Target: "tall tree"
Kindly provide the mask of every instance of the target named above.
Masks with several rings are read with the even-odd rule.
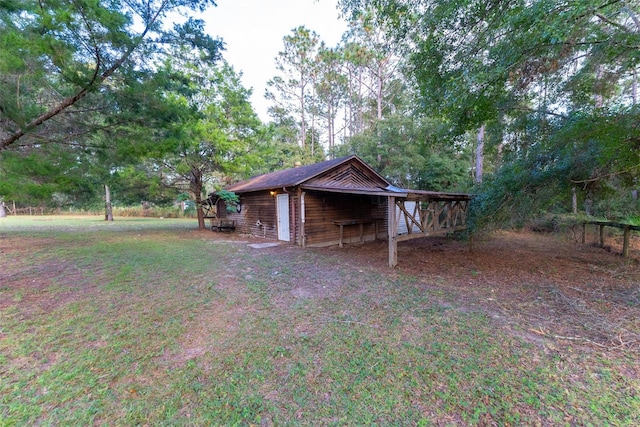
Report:
[[[404,188],[415,188],[434,191],[462,191],[468,189],[471,184],[468,163],[470,161],[472,144],[461,138],[455,144],[451,144],[441,136],[447,129],[446,124],[442,123],[440,117],[430,117],[419,113],[415,103],[415,93],[406,85],[394,99],[393,113],[378,121],[336,148],[336,155],[357,154],[393,183]]]
[[[163,130],[165,139],[171,150],[161,151],[157,160],[164,171],[166,184],[188,191],[195,201],[197,211],[199,228],[205,228],[203,212],[201,206],[205,185],[215,172],[230,174],[243,172],[245,155],[250,152],[261,122],[248,101],[252,92],[242,86],[239,75],[225,61],[218,65],[212,64],[205,58],[195,58],[186,52],[174,55],[179,61],[169,61],[166,66],[174,77],[175,84],[169,85],[164,95],[168,104],[173,104],[180,118],[168,123]]]
[[[315,59],[319,43],[319,37],[316,32],[301,26],[292,30],[290,35],[283,37],[284,50],[280,51],[276,59],[276,69],[280,74],[272,78],[267,84],[268,88],[265,94],[266,98],[274,102],[279,107],[291,112],[297,119],[299,123],[299,143],[303,148],[306,144],[308,127],[307,118],[308,107],[306,102],[311,90],[313,64]]]
[[[370,5],[375,7],[400,45],[406,47],[411,71],[421,88],[424,109],[441,112],[451,125],[451,135],[460,135],[484,125],[501,124],[503,132],[500,141],[504,162],[495,179],[500,182],[502,174],[511,174],[511,183],[520,183],[519,197],[504,193],[495,200],[497,206],[510,206],[527,199],[537,203],[539,208],[558,205],[558,196],[550,197],[549,189],[554,188],[555,194],[563,194],[567,206],[571,187],[576,186],[585,198],[632,181],[640,175],[639,157],[640,133],[637,125],[640,113],[632,100],[632,92],[625,89],[639,63],[640,28],[637,20],[639,5],[624,1],[586,0],[579,2],[549,0],[483,1],[466,1],[342,0],[342,5],[352,12],[364,13]],[[486,188],[516,188],[512,185],[495,186],[485,179]],[[522,211],[534,213],[531,205]]]
[[[367,94],[372,99],[375,106],[372,119],[381,120],[385,113],[392,114],[390,108],[393,104],[393,98],[401,94],[393,92],[397,87],[390,83],[400,77],[399,73],[400,59],[396,53],[398,49],[386,28],[387,24],[375,8],[365,8],[358,17],[351,20],[349,29],[344,38],[348,48],[346,57],[363,70],[362,74],[358,73],[359,79],[358,86],[362,85],[366,88]]]
[[[364,79],[365,71],[364,66],[369,55],[368,51],[359,43],[350,39],[354,25],[350,25],[353,28],[343,35],[344,46],[343,47],[343,74],[347,80],[347,102],[345,116],[345,139],[362,131],[365,125],[366,100]]]
[[[345,97],[347,90],[347,81],[344,75],[342,74],[343,54],[342,50],[337,48],[328,48],[322,43],[319,49],[316,61],[317,78],[315,83],[316,103],[318,111],[326,124],[327,146],[330,153],[333,150],[337,133],[336,124],[337,116],[340,108],[344,105]]]

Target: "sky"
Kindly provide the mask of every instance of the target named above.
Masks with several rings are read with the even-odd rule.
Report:
[[[283,37],[288,36],[295,27],[303,26],[316,32],[328,46],[333,47],[337,45],[347,28],[346,22],[340,19],[336,0],[217,0],[218,6],[209,10],[201,17],[206,23],[206,32],[213,37],[222,37],[227,47],[222,57],[238,72],[243,72],[242,83],[245,88],[253,88],[252,105],[263,122],[269,121],[267,110],[270,105],[264,98],[267,81],[276,76],[275,60],[279,51],[283,50]]]

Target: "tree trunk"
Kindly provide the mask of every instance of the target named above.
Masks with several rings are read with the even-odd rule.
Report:
[[[592,215],[593,213],[592,206],[593,208],[593,199],[592,201],[591,196],[590,192],[586,192],[588,193],[585,195],[584,205],[585,209],[585,213],[588,215]]]
[[[0,201],[0,218],[5,218],[7,216],[5,206],[3,201]]]
[[[111,197],[110,190],[108,185],[105,185],[105,221],[113,221],[113,215],[112,210]]]
[[[362,74],[363,73],[359,72],[358,77],[358,97],[356,106],[357,106],[355,126],[351,134],[352,136],[356,134],[362,130],[364,126],[364,119],[363,96],[364,84],[362,80]]]
[[[206,228],[205,223],[204,213],[202,207],[202,198],[198,193],[195,198],[197,216],[198,220],[198,228],[200,229],[204,229]]]
[[[348,73],[348,96],[347,107],[344,111],[345,123],[344,132],[345,140],[353,134],[354,124],[354,99],[353,78],[354,80],[353,72],[349,66]]]
[[[198,222],[198,229],[206,229],[205,222],[204,213],[202,207],[202,192],[203,186],[202,171],[196,168],[192,168],[191,173],[191,177],[190,188],[194,198]]]
[[[633,71],[632,82],[632,101],[633,105],[637,105],[637,94],[638,90],[637,73],[635,67]]]
[[[311,122],[311,131],[312,129],[311,136],[311,156],[313,157],[315,154],[315,132],[313,132],[313,129],[315,129],[315,112],[312,113]]]
[[[332,99],[329,101],[327,117],[328,116],[327,122],[328,126],[328,142],[329,152],[332,159],[334,155],[334,140],[335,136],[334,131],[334,119],[333,115],[334,115],[332,101]]]
[[[578,206],[576,186],[572,187],[572,212],[575,214],[577,214],[578,210]]]
[[[316,108],[312,108],[310,112],[311,116],[311,122],[310,126],[311,130],[311,138],[310,142],[311,146],[311,156],[313,157],[315,154],[315,136],[316,136],[314,131],[315,127],[316,113],[317,112]],[[312,99],[317,99],[317,94],[315,89],[316,85],[316,77],[314,73],[311,73],[312,83]]]
[[[376,102],[377,104],[377,119],[382,121],[383,115],[383,88],[382,65],[379,65],[378,69],[377,84]]]
[[[300,81],[301,86],[300,89],[300,97],[301,131],[301,146],[303,149],[306,148],[306,136],[307,132],[306,125],[306,119],[305,110],[306,106],[304,96],[305,98],[305,77],[304,72],[301,72]]]
[[[482,183],[483,177],[483,171],[484,151],[485,129],[484,123],[478,130],[476,151],[475,180],[476,184]]]

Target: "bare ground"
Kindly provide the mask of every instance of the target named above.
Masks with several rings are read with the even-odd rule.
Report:
[[[462,309],[483,311],[517,333],[534,342],[543,337],[607,352],[619,351],[640,353],[640,240],[637,235],[632,238],[630,257],[621,257],[621,237],[609,236],[605,249],[592,242],[593,236],[587,236],[587,243],[583,244],[571,233],[565,235],[528,232],[499,232],[486,236],[471,248],[467,242],[438,237],[419,239],[400,243],[398,247],[399,266],[389,273],[387,243],[381,242],[342,248],[328,248],[323,251],[343,253],[345,261],[355,266],[367,265],[380,270],[381,274],[402,274],[415,277],[426,287],[443,291],[443,300]],[[640,368],[635,376],[640,377]]]
[[[310,250],[337,257],[340,263],[350,265],[356,270],[369,269],[384,275],[402,275],[415,277],[424,288],[440,290],[443,302],[461,309],[484,312],[515,333],[534,343],[551,339],[561,346],[568,345],[609,353],[622,352],[629,354],[640,354],[640,235],[632,235],[629,258],[621,257],[622,237],[614,234],[608,236],[604,248],[599,246],[597,232],[588,229],[586,243],[582,245],[580,233],[570,230],[565,233],[543,233],[528,231],[502,231],[488,234],[475,241],[472,249],[467,241],[444,237],[431,237],[402,242],[398,246],[398,267],[389,269],[387,242],[383,241]],[[339,280],[332,271],[316,271],[306,275],[305,282],[291,292],[319,293],[326,292],[322,282],[329,280]],[[211,233],[202,235],[214,239],[259,242],[264,240],[230,234]],[[287,251],[302,249],[281,246],[268,250]],[[640,379],[640,365],[636,367],[635,377]],[[317,283],[309,283],[309,276],[318,278]]]

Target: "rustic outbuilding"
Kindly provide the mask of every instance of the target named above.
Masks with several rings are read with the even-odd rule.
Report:
[[[217,217],[233,222],[237,232],[293,243],[302,247],[339,245],[383,239],[389,241],[389,264],[394,267],[397,263],[397,242],[405,240],[463,229],[466,225],[466,217],[469,195],[457,193],[445,193],[403,189],[395,187],[357,156],[351,155],[345,157],[257,176],[228,186],[224,189],[235,194],[240,198],[236,210],[217,209]]]

